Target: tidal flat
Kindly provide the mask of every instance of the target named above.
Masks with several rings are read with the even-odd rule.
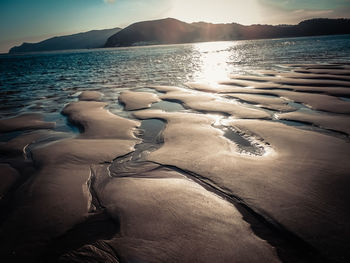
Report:
[[[284,63],[276,67],[231,74],[228,78],[215,81],[197,81],[181,79],[174,86],[155,81],[125,88],[121,87],[114,94],[110,88],[98,89],[71,88],[64,99],[60,97],[65,93],[46,95],[40,100],[35,100],[19,111],[12,101],[4,102],[0,122],[0,209],[0,257],[6,262],[289,262],[349,262],[350,258],[350,162],[350,65],[346,63]],[[8,99],[16,94],[7,94]],[[33,109],[34,105],[44,110]]]

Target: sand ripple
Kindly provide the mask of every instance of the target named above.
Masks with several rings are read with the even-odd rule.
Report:
[[[183,87],[163,86],[146,87],[148,92],[125,91],[120,94],[119,101],[126,106],[120,117],[109,112],[100,92],[86,91],[79,94],[79,101],[69,103],[62,110],[72,125],[79,127],[80,134],[54,131],[55,123],[45,122],[40,114],[24,114],[13,118],[0,120],[0,132],[8,139],[0,144],[1,205],[0,252],[4,261],[51,262],[255,262],[319,262],[325,260],[348,262],[350,258],[349,164],[350,106],[350,74],[348,65],[294,65],[282,65],[279,71],[262,71],[243,76],[232,75],[231,79],[216,84],[200,83],[186,83]]]

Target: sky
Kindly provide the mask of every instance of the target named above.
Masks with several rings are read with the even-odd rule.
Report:
[[[203,21],[215,23],[229,23],[234,22],[247,25],[254,24],[296,24],[303,20],[318,17],[336,18],[341,17],[350,17],[350,0],[0,0],[0,53],[6,53],[13,45],[19,45],[23,42],[37,42],[51,37],[87,31],[94,29],[102,29],[118,27],[125,27],[135,22],[172,17],[187,22],[194,22]]]

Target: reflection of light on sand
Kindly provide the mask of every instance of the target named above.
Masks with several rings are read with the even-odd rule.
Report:
[[[218,126],[222,125],[222,121],[224,118],[224,116],[223,115],[213,114],[205,114],[213,120],[212,125],[214,126]]]
[[[229,67],[228,64],[229,58],[232,54],[231,47],[236,44],[233,42],[208,42],[202,43],[194,44],[194,48],[199,54],[199,62],[200,60],[199,70],[195,74],[198,80],[214,84],[221,80],[228,79],[228,71]]]
[[[232,143],[239,147],[240,147],[241,142],[237,141],[237,137],[241,137],[249,143],[254,148],[258,149],[258,153],[245,150],[238,152],[234,150],[235,153],[240,155],[255,156],[260,158],[263,157],[270,157],[276,155],[276,153],[268,143],[264,142],[264,140],[253,134],[249,134],[245,132],[240,131],[239,129],[235,128],[235,124],[237,120],[236,118],[231,116],[227,117],[222,115],[214,114],[205,114],[212,119],[212,126],[220,131],[222,136],[228,139]],[[229,131],[230,130],[237,134],[234,139],[223,134]]]

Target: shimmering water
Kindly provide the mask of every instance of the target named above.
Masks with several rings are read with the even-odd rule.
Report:
[[[175,85],[182,86],[189,81],[200,81],[213,82],[227,78],[227,74],[251,74],[260,69],[284,69],[280,65],[287,63],[348,63],[350,59],[350,34],[341,36],[330,36],[263,40],[216,42],[174,45],[107,49],[69,51],[18,55],[0,55],[0,62],[0,118],[7,117],[24,112],[44,112],[47,119],[61,123],[58,127],[62,127],[66,125],[59,113],[65,105],[76,98],[80,91],[87,90],[98,90],[104,94],[103,100],[109,103],[110,110],[115,113],[120,113],[122,108],[117,101],[119,93],[125,89],[144,88],[150,85]]]

